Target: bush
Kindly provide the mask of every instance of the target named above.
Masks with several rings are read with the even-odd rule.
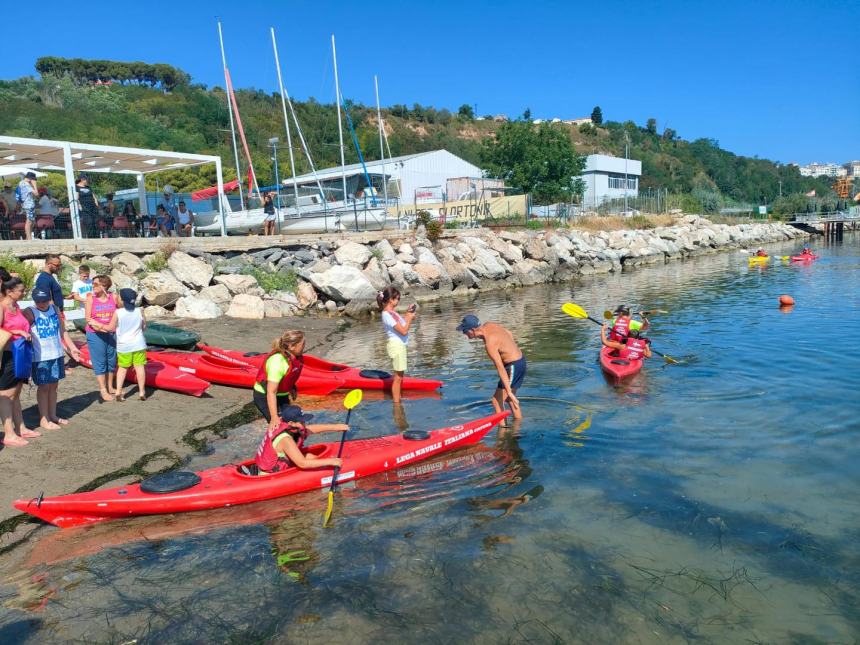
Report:
[[[260,287],[267,293],[271,293],[277,291],[287,291],[294,294],[298,286],[298,277],[295,271],[291,270],[284,272],[280,271],[274,272],[267,271],[256,267],[248,266],[241,273],[253,276],[257,281]]]
[[[627,219],[630,228],[635,229],[654,229],[655,225],[647,216],[641,215],[634,215]]]
[[[526,228],[530,230],[541,230],[546,228],[544,223],[541,219],[535,218],[527,221]]]
[[[36,274],[38,273],[39,269],[31,264],[27,263],[8,252],[0,254],[0,265],[11,273],[17,273],[23,282],[28,291],[32,289]]]
[[[158,272],[167,268],[167,258],[160,249],[143,262],[148,272]]]
[[[416,212],[416,226],[423,225],[426,231],[427,237],[431,242],[434,242],[440,238],[443,228],[442,224],[436,219],[434,219],[430,212],[424,210]]]

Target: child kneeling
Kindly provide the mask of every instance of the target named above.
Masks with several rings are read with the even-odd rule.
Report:
[[[309,434],[328,432],[345,432],[349,430],[349,426],[345,424],[306,424],[314,416],[304,414],[298,405],[285,405],[280,408],[281,425],[267,431],[257,450],[255,461],[260,475],[267,475],[279,472],[293,465],[301,469],[307,469],[323,467],[339,467],[343,461],[339,458],[319,458],[311,453],[306,454],[302,452],[303,443]]]

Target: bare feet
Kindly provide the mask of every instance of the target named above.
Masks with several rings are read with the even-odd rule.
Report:
[[[113,395],[109,392],[103,389],[100,393],[101,400],[104,401],[113,401],[114,399],[114,395]]]
[[[28,441],[18,436],[13,433],[6,433],[3,440],[3,445],[10,447],[19,447],[28,445],[30,443]]]
[[[61,426],[65,426],[69,424],[69,420],[65,418],[58,417],[50,419],[54,422],[58,424]]]
[[[43,419],[40,423],[40,427],[45,430],[57,430],[61,429],[61,426],[48,419]],[[23,431],[22,434],[23,437]]]
[[[115,396],[115,400],[119,402],[121,402],[125,401],[125,398],[122,393],[117,393]]]
[[[145,401],[147,398],[145,394],[140,394],[139,397],[140,401]]]
[[[42,433],[28,428],[20,429],[20,436],[24,438],[35,438],[41,436]]]

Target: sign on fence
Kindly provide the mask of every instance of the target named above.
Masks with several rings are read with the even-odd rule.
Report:
[[[418,211],[428,211],[432,217],[440,220],[443,224],[450,221],[482,220],[488,218],[524,217],[526,213],[527,195],[522,195],[509,196],[493,198],[479,201],[473,200],[442,202],[422,203],[418,205]],[[389,208],[389,212],[392,217],[414,217],[416,213],[414,205],[403,204],[399,206]]]

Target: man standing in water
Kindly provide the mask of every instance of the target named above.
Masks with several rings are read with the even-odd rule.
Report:
[[[495,366],[500,377],[492,401],[496,412],[503,412],[506,400],[510,403],[514,419],[521,419],[522,415],[519,403],[515,393],[521,385],[526,373],[526,360],[509,330],[496,323],[481,323],[477,316],[470,314],[465,316],[456,328],[470,339],[479,338],[483,340],[487,354]]]

